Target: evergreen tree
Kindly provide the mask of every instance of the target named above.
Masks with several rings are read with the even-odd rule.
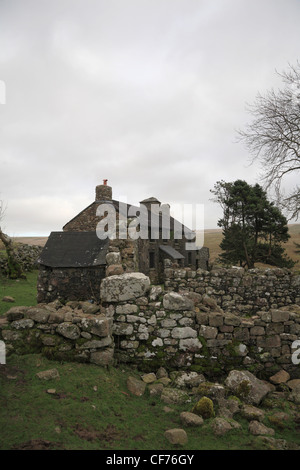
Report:
[[[291,267],[295,264],[291,259],[287,258],[281,245],[289,239],[287,220],[276,206],[272,203],[268,201],[266,193],[260,185],[256,184],[252,186],[242,180],[238,180],[234,182],[229,182],[220,181],[215,184],[214,189],[210,191],[215,195],[215,201],[219,203],[223,209],[223,216],[218,222],[218,226],[222,227],[223,231],[223,238],[220,246],[223,251],[219,258],[226,263],[237,264],[250,268],[254,267],[254,262],[260,262],[285,267]]]

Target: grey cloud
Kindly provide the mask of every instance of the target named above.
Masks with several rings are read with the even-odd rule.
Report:
[[[157,196],[162,202],[181,203],[204,203],[206,208],[206,227],[215,227],[220,211],[211,201],[209,191],[217,180],[245,179],[250,183],[258,181],[259,167],[250,166],[246,150],[235,142],[235,130],[243,126],[249,118],[245,110],[245,102],[252,102],[258,92],[280,84],[274,69],[282,70],[298,59],[299,30],[298,23],[300,9],[298,0],[188,0],[109,0],[54,0],[50,2],[16,0],[0,2],[0,43],[6,45],[0,51],[1,80],[6,84],[7,100],[5,105],[0,105],[0,196],[8,205],[5,220],[7,231],[16,234],[34,233],[48,235],[50,231],[61,229],[62,225],[93,200],[95,186],[107,177],[115,195],[125,195],[130,203],[136,203],[149,196]]]

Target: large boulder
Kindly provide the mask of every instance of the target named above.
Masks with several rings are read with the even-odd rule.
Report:
[[[117,302],[131,300],[144,296],[150,288],[150,278],[142,273],[125,273],[120,275],[114,275],[104,278],[101,283],[100,288],[100,297],[103,302]]]
[[[232,370],[229,374],[225,381],[225,386],[235,395],[242,399],[246,403],[254,405],[258,405],[261,401],[271,390],[271,386],[255,377],[252,373],[248,371]]]

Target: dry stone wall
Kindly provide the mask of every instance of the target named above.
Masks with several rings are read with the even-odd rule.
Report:
[[[43,249],[43,247],[36,245],[29,245],[21,243],[16,243],[14,246],[14,253],[17,260],[21,265],[24,272],[32,271],[33,269],[37,269],[38,265],[38,259]],[[8,275],[8,262],[7,258],[6,253],[0,254],[0,270],[4,275]]]
[[[114,352],[114,343],[112,335],[112,319],[103,314],[99,305],[94,305],[88,302],[69,302],[65,306],[59,301],[46,304],[39,304],[35,307],[12,307],[0,321],[0,338],[5,344],[7,355],[14,353],[20,354],[33,353],[41,353],[50,359],[95,363],[102,366],[113,364]]]
[[[182,269],[177,269],[167,266],[164,272],[165,278],[165,289],[180,292],[193,292],[210,295],[224,311],[238,312],[245,315],[252,314],[262,310],[276,309],[293,304],[300,304],[300,275],[293,272],[287,269],[251,269],[247,271],[242,268],[235,268],[227,269],[223,268],[207,271],[200,269],[194,271],[188,268]]]
[[[294,304],[279,309],[261,310],[250,316],[242,316],[236,312],[224,312],[210,295],[191,292],[180,293],[171,291],[166,293],[160,286],[154,286],[148,289],[144,286],[144,294],[140,291],[138,297],[121,298],[124,294],[122,287],[122,276],[113,278],[106,278],[106,285],[102,284],[104,305],[114,319],[113,332],[116,347],[115,356],[119,361],[136,363],[149,370],[154,367],[188,368],[192,370],[204,372],[208,375],[217,375],[239,366],[256,372],[271,373],[283,367],[292,374],[299,374],[299,367],[292,362],[293,346],[300,337],[300,307]],[[109,285],[114,285],[114,299],[110,298]],[[105,291],[109,297],[105,299]]]
[[[162,286],[151,286],[149,278],[142,273],[127,273],[110,276],[102,280],[100,292],[101,304],[94,304],[87,302],[69,302],[64,306],[58,301],[49,304],[41,304],[34,308],[24,307],[14,307],[8,311],[0,325],[1,339],[5,342],[8,352],[24,352],[40,351],[48,357],[96,363],[102,365],[118,363],[132,363],[147,371],[157,370],[161,365],[168,369],[186,369],[216,377],[236,368],[246,369],[263,377],[271,375],[282,369],[288,371],[292,378],[300,378],[300,365],[293,359],[300,355],[299,343],[300,337],[300,305],[293,304],[267,309],[266,305],[249,316],[239,312],[237,308],[232,311],[222,309],[215,298],[205,293],[190,291],[179,292],[164,290]]]

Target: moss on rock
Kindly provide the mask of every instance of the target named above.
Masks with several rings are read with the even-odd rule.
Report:
[[[210,398],[203,396],[194,406],[192,410],[192,413],[194,413],[200,416],[204,419],[208,419],[214,417],[215,415],[213,402]]]

